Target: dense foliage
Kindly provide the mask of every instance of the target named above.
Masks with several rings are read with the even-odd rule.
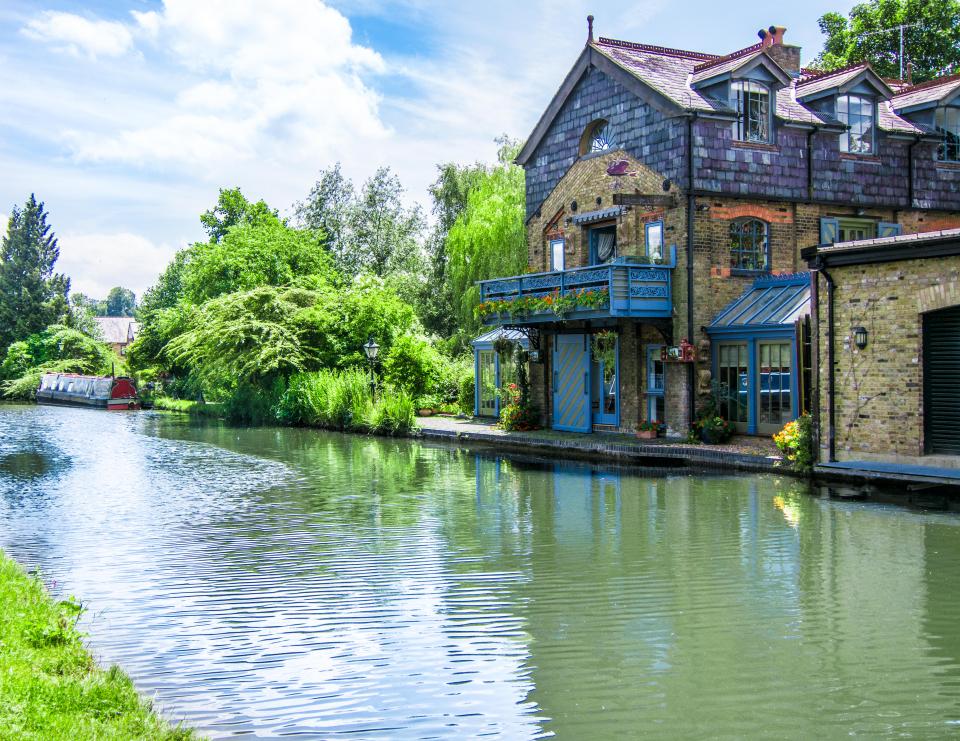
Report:
[[[813,432],[813,425],[812,418],[805,412],[801,417],[787,424],[780,432],[773,436],[774,441],[780,451],[796,471],[808,473],[812,470],[814,459]]]
[[[65,321],[69,315],[68,293],[70,279],[53,271],[59,255],[57,240],[48,223],[44,205],[31,194],[22,209],[15,207],[8,223],[7,232],[0,245],[0,348],[6,348],[10,343],[24,338],[58,321]]]
[[[494,277],[515,275],[524,272],[527,264],[527,246],[524,226],[525,204],[523,170],[511,162],[515,153],[511,148],[502,148],[500,155],[500,163],[477,178],[467,195],[466,206],[450,229],[447,239],[450,287],[460,326],[472,334],[480,327],[474,308],[479,304],[479,289],[475,282]]]
[[[882,77],[895,78],[900,77],[900,60],[901,24],[903,28],[904,71],[908,60],[913,65],[913,82],[921,82],[953,71],[960,60],[960,2],[956,0],[870,0],[854,6],[847,17],[835,12],[824,14],[818,23],[826,38],[823,51],[812,65],[818,69],[830,70],[868,60]]]

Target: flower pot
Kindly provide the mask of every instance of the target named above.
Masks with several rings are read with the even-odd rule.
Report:
[[[656,438],[658,434],[656,430],[638,430],[636,436],[640,439],[645,439],[647,440]]]
[[[424,408],[417,411],[418,416],[427,417],[432,416],[434,413],[433,409],[429,408]]]

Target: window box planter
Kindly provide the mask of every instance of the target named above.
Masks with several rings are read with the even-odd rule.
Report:
[[[658,434],[657,430],[638,430],[636,434],[637,438],[647,440],[653,439],[657,438]]]

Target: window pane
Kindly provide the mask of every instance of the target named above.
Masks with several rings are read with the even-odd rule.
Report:
[[[551,270],[564,270],[564,240],[560,239],[558,240],[552,240],[550,244],[551,250]]]
[[[646,248],[648,257],[652,259],[661,260],[663,252],[662,248],[663,240],[663,222],[655,222],[646,225]]]

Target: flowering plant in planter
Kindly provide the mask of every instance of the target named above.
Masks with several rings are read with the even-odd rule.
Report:
[[[732,423],[720,416],[711,416],[700,419],[693,424],[699,431],[700,438],[704,443],[711,444],[718,444],[723,443],[730,439],[735,432],[735,428]]]
[[[500,409],[499,426],[503,429],[509,431],[526,431],[539,429],[539,415],[537,410],[523,398],[524,396],[519,386],[514,383],[510,383],[502,390],[507,403]]]
[[[642,439],[652,439],[656,438],[660,427],[660,422],[653,420],[645,420],[638,425],[637,436]]]
[[[600,308],[608,304],[610,291],[604,289],[586,289],[562,294],[558,291],[543,295],[523,296],[508,300],[493,300],[481,303],[475,309],[475,316],[481,320],[494,314],[507,313],[511,318],[519,315],[550,311],[560,317],[578,308]]]

